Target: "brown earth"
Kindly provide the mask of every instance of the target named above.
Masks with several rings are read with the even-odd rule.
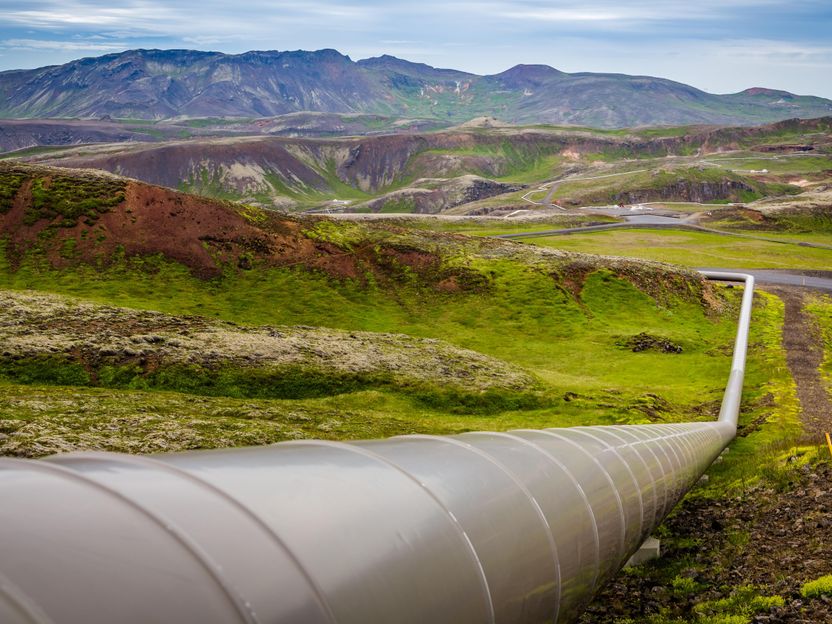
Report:
[[[0,190],[9,195],[14,175],[25,180],[15,187],[7,212],[0,203],[0,241],[5,241],[5,259],[14,271],[25,261],[37,262],[44,259],[55,268],[84,265],[104,268],[124,260],[142,262],[141,271],[158,271],[158,258],[181,264],[198,277],[215,278],[241,270],[294,267],[316,271],[337,279],[351,279],[361,283],[412,283],[414,276],[422,286],[442,291],[481,291],[489,287],[489,278],[484,272],[453,259],[468,255],[485,259],[513,259],[551,275],[556,284],[582,281],[584,275],[603,268],[661,302],[675,293],[688,298],[694,291],[709,310],[715,305],[711,286],[694,271],[668,267],[664,264],[618,258],[589,256],[496,239],[408,229],[386,223],[333,221],[324,217],[291,216],[246,205],[192,195],[98,172],[0,162],[0,182],[8,185]],[[75,197],[73,184],[86,193],[97,206],[78,215],[61,207]],[[63,199],[52,197],[48,206],[35,207],[35,181],[42,196],[60,187]]]
[[[333,173],[339,182],[373,194],[387,191],[392,184],[408,179],[476,174],[486,177],[499,177],[509,172],[504,149],[507,143],[520,153],[541,156],[564,154],[571,158],[612,150],[626,154],[658,157],[667,155],[704,154],[755,146],[758,140],[770,151],[792,153],[795,145],[768,145],[771,133],[785,131],[807,133],[807,139],[819,152],[828,142],[828,119],[791,120],[761,127],[724,128],[709,126],[691,127],[683,136],[647,137],[637,135],[603,136],[580,130],[541,130],[525,128],[456,129],[438,132],[318,139],[263,136],[258,128],[254,136],[196,137],[188,140],[112,144],[32,157],[28,159],[64,167],[100,169],[172,188],[180,188],[183,183],[210,193],[218,186],[243,197],[265,193],[289,202],[312,191],[339,194],[332,184]],[[703,188],[693,193],[679,188],[680,196],[648,197],[652,199],[719,198],[732,197],[743,188],[720,189],[720,193]],[[644,197],[633,198],[629,202],[645,201]],[[466,155],[459,150],[482,152]]]
[[[831,573],[830,542],[832,538],[832,463],[827,461],[814,465],[808,464],[797,470],[789,470],[736,497],[727,499],[687,499],[664,525],[670,537],[663,541],[662,558],[631,573],[622,573],[600,593],[580,620],[584,624],[647,622],[661,614],[661,624],[699,621],[696,606],[709,601],[735,598],[738,587],[752,584],[762,596],[783,596],[784,605],[763,610],[749,619],[752,623],[813,624],[832,623],[832,596],[805,600],[800,593],[801,584]],[[788,367],[796,383],[804,428],[811,441],[823,445],[825,431],[832,429],[832,406],[818,370],[823,358],[819,329],[804,309],[806,289],[782,286],[765,288],[783,299],[785,306],[783,341]],[[694,582],[696,591],[685,593],[673,588],[673,576]]]
[[[825,439],[824,432],[832,431],[832,404],[821,377],[820,369],[823,359],[823,349],[820,331],[813,319],[805,311],[805,291],[798,288],[781,287],[773,288],[766,288],[779,296],[785,304],[785,318],[783,336],[783,345],[786,351],[788,366],[797,386],[797,392],[801,406],[801,417],[805,431],[812,441],[820,443]]]
[[[93,220],[82,218],[69,221],[60,216],[27,221],[33,204],[32,179],[28,179],[18,190],[7,213],[0,212],[0,236],[7,237],[7,256],[13,269],[28,250],[37,247],[43,249],[52,266],[63,267],[80,261],[96,265],[106,264],[119,254],[125,257],[159,255],[188,267],[195,275],[206,278],[219,276],[227,265],[249,270],[255,260],[272,267],[301,265],[322,271],[334,277],[356,278],[362,276],[362,268],[384,272],[392,262],[423,270],[438,265],[438,258],[422,251],[415,258],[410,250],[387,246],[382,249],[347,249],[316,237],[313,231],[318,222],[312,219],[301,220],[275,213],[179,192],[130,180],[125,180],[124,201],[97,214]],[[15,167],[48,183],[56,177],[95,180],[98,174],[87,171],[57,170],[43,167],[23,168]],[[66,241],[74,241],[72,254],[65,253]]]
[[[755,487],[734,499],[687,501],[664,525],[672,537],[663,540],[663,557],[627,573],[622,573],[598,595],[579,621],[584,624],[645,623],[662,612],[665,618],[655,621],[665,624],[698,623],[695,607],[706,602],[729,598],[743,585],[753,585],[762,596],[782,596],[784,605],[765,609],[743,621],[785,624],[832,624],[832,598],[804,599],[800,593],[801,584],[832,573],[829,541],[832,534],[832,464],[826,462],[788,471],[786,482]],[[689,579],[698,590],[689,593],[674,589],[673,578]]]

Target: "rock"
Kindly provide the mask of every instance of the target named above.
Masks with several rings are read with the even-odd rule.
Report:
[[[636,335],[623,338],[616,342],[617,346],[628,349],[634,352],[653,351],[672,354],[683,353],[683,347],[665,338],[654,336],[643,332]]]

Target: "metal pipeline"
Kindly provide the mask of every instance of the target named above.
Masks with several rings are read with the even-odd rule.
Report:
[[[34,460],[0,459],[0,623],[303,623],[470,623],[566,622],[574,619],[601,584],[613,576],[736,435],[754,278],[740,274],[708,273],[706,278],[746,282],[733,362],[719,421],[655,425],[607,426],[469,433],[450,437],[414,436],[346,443],[304,440],[263,447],[178,453],[148,457],[93,452],[71,453]]]

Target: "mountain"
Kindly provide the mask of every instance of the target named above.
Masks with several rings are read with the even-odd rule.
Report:
[[[0,118],[49,118],[53,117],[163,119],[182,117],[267,117],[302,111],[333,113],[360,113],[461,122],[480,116],[493,116],[509,122],[585,125],[599,127],[627,127],[664,124],[726,124],[749,125],[791,118],[817,117],[832,114],[832,100],[760,88],[729,95],[714,95],[671,80],[644,76],[562,72],[544,65],[519,65],[497,75],[481,76],[451,69],[439,69],[385,55],[356,62],[334,50],[304,51],[254,51],[236,55],[186,50],[133,50],[37,69],[0,72]]]

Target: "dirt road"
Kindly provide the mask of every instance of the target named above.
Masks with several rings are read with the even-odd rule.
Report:
[[[813,441],[823,442],[825,432],[832,430],[832,404],[819,370],[823,360],[823,350],[819,328],[805,309],[807,291],[800,288],[780,286],[765,288],[780,297],[785,305],[785,316],[782,343],[786,351],[788,367],[796,383],[804,428]]]

